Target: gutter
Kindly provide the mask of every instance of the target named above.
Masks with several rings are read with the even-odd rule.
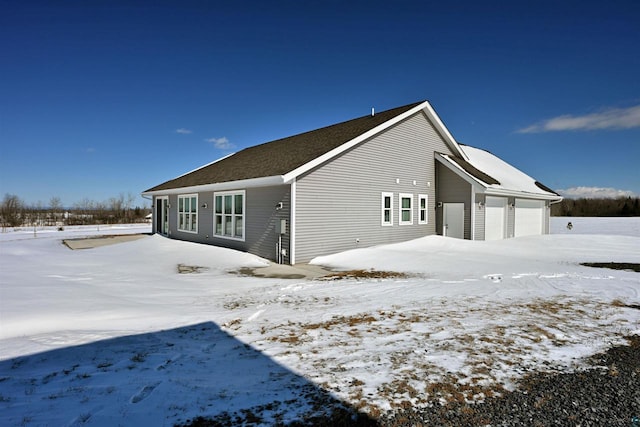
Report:
[[[270,186],[283,185],[287,183],[282,175],[248,179],[242,180],[208,184],[204,184],[191,186],[143,192],[142,196],[168,195],[214,191],[222,191]]]

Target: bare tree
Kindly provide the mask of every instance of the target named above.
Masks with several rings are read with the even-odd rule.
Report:
[[[127,196],[126,203],[126,208],[125,217],[127,221],[131,220],[131,211],[133,207],[133,204],[135,200],[135,196],[133,193],[129,192]]]
[[[62,204],[60,198],[56,196],[53,196],[49,201],[49,206],[50,212],[53,218],[53,220],[54,226],[58,220],[59,217],[61,217]]]
[[[122,193],[117,197],[113,197],[104,202],[98,202],[85,198],[76,203],[65,211],[59,197],[52,197],[49,201],[47,206],[40,201],[35,204],[27,206],[18,196],[11,194],[6,194],[0,202],[0,224],[3,228],[20,226],[69,225],[110,224],[128,222],[142,222],[149,211],[146,205],[142,209],[134,205],[136,197],[133,193],[126,194]]]
[[[22,221],[22,216],[24,207],[24,203],[22,201],[17,195],[9,194],[5,194],[5,195],[0,206],[0,215],[3,228],[20,226]]]
[[[46,225],[46,211],[41,201],[38,201],[35,205],[31,206],[32,216],[31,220],[39,226]]]

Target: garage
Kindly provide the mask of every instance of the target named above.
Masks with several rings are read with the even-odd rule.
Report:
[[[544,214],[545,202],[540,200],[520,199],[515,199],[515,237],[518,237],[532,235],[539,235],[543,234]]]
[[[506,213],[507,199],[503,197],[497,197],[487,196],[485,203],[485,240],[498,240],[506,238]]]

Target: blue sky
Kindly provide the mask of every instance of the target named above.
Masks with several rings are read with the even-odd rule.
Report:
[[[68,207],[85,198],[100,202],[123,193],[138,193],[238,149],[371,113],[428,99],[457,141],[489,150],[550,187],[577,195],[608,194],[640,194],[640,4],[637,0],[502,2],[450,1],[99,1],[0,1],[0,140],[1,144],[0,193],[16,194],[27,203],[47,202],[55,195]]]

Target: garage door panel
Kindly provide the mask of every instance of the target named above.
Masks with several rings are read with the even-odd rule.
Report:
[[[544,208],[544,201],[524,199],[515,199],[515,236],[518,237],[532,235],[541,235],[543,230]]]
[[[485,203],[485,240],[499,240],[505,238],[506,220],[506,211],[507,199],[502,197],[491,197],[487,196]]]

